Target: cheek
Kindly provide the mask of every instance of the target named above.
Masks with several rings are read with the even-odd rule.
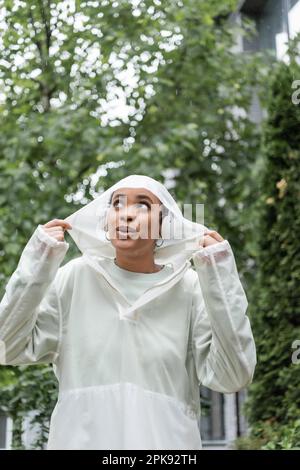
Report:
[[[108,213],[107,217],[107,221],[108,225],[110,228],[114,228],[117,224],[117,214],[114,210],[110,210]]]
[[[139,229],[141,237],[142,238],[149,238],[150,230],[150,218],[148,214],[146,213],[140,212],[136,220],[135,224]]]
[[[150,224],[152,232],[152,237],[156,239],[157,238],[159,238],[160,226],[160,221],[159,214],[157,213],[153,213],[151,216],[150,220]]]
[[[140,214],[139,222],[141,232],[143,229],[145,233],[149,235],[147,237],[150,241],[159,237],[159,220],[158,216],[154,213],[150,213],[146,214]]]

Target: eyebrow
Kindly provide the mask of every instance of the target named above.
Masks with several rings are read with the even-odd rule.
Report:
[[[144,198],[143,199],[145,198],[152,202],[153,202],[151,198],[148,195],[144,194],[139,194],[135,196],[140,199]],[[126,194],[117,193],[119,194],[115,195],[113,199],[114,199],[120,196],[126,196]]]

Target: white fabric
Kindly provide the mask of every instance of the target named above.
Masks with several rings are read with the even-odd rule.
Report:
[[[148,273],[132,272],[120,267],[111,259],[103,259],[102,264],[106,271],[110,274],[117,284],[118,288],[131,304],[132,304],[148,289],[157,282],[169,276],[173,272],[173,268],[166,264],[160,271],[152,273]]]
[[[200,415],[199,383],[223,393],[235,392],[248,385],[252,380],[256,362],[256,352],[250,324],[246,313],[248,302],[239,278],[233,253],[228,239],[205,248],[186,248],[185,241],[191,239],[190,222],[182,219],[182,214],[169,192],[156,181],[141,175],[133,175],[120,181],[99,197],[67,218],[73,228],[69,232],[83,254],[60,267],[69,246],[68,242],[58,242],[47,234],[39,224],[24,249],[17,267],[6,287],[6,291],[0,305],[0,364],[15,364],[52,363],[59,382],[59,397],[51,418],[48,449],[201,449],[201,440],[197,425]],[[102,223],[106,213],[106,202],[115,187],[145,187],[158,196],[171,213],[189,229],[184,240],[169,240],[164,247],[157,249],[155,263],[160,264],[171,264],[170,275],[157,281],[132,302],[122,292],[111,272],[106,269],[108,260],[116,256],[111,244],[100,237],[103,233],[96,215],[102,214]],[[193,226],[201,231],[205,226]],[[190,265],[193,257],[195,269]]]

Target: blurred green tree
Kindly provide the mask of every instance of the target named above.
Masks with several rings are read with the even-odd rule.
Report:
[[[300,109],[294,82],[300,78],[299,45],[299,37],[291,43],[288,64],[281,62],[274,67],[268,95],[267,106],[268,117],[263,128],[263,152],[265,163],[259,182],[260,196],[256,205],[257,218],[256,223],[257,261],[258,269],[252,295],[254,300],[250,306],[253,330],[256,340],[258,361],[254,379],[249,391],[250,399],[247,406],[253,437],[262,439],[267,435],[269,443],[266,448],[283,448],[300,447],[300,397],[299,393],[300,379],[299,353],[297,358],[295,341],[300,339],[300,296],[299,292],[300,268],[299,232],[300,228],[300,132]],[[269,431],[273,427],[273,436]]]

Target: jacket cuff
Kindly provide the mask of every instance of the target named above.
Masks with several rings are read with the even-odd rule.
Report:
[[[36,230],[36,233],[40,241],[41,241],[52,247],[63,246],[69,246],[69,243],[64,240],[65,241],[59,241],[47,234],[43,228],[42,229],[42,224],[39,224]]]
[[[206,261],[209,262],[210,258],[210,257],[214,257],[216,259],[222,258],[228,254],[230,252],[231,248],[229,243],[228,240],[223,240],[222,242],[218,242],[214,244],[203,247],[194,253],[193,258],[194,262],[196,266],[202,263],[202,261]]]

